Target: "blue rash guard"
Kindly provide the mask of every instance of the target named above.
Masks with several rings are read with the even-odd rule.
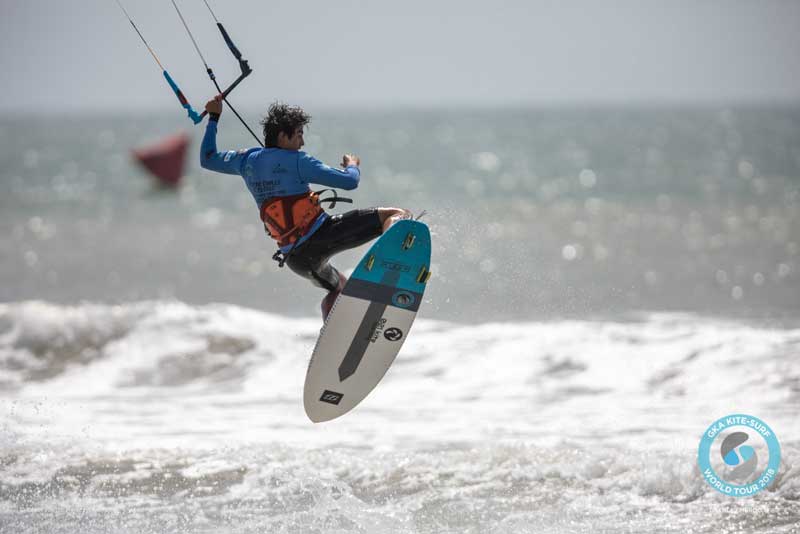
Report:
[[[302,151],[295,151],[276,148],[252,148],[244,150],[219,152],[216,145],[217,121],[212,118],[207,125],[201,148],[200,164],[203,168],[220,173],[241,175],[253,197],[259,210],[266,199],[300,194],[310,191],[309,184],[313,183],[340,189],[351,190],[359,186],[360,172],[358,166],[352,165],[343,170],[333,168]],[[309,238],[329,216],[323,212],[312,225],[309,231],[294,244],[282,247],[280,251],[285,252]]]

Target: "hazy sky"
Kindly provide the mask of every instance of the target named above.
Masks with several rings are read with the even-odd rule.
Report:
[[[630,102],[800,102],[800,1],[609,0],[509,1],[404,0],[391,2],[322,0],[292,1],[248,0],[208,0],[256,72],[235,92],[233,100],[243,106],[261,106],[275,98],[304,105],[469,105]],[[0,0],[0,61],[2,65],[2,111],[119,109],[162,108],[178,105],[156,66],[114,0]],[[199,108],[214,92],[202,65],[169,0],[125,0],[124,4],[147,40],[194,105]],[[234,78],[238,70],[202,0],[177,0],[207,59],[223,81]]]

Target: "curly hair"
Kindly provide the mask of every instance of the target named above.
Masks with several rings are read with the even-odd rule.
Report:
[[[270,105],[267,115],[262,119],[261,124],[263,128],[264,142],[265,147],[269,148],[276,147],[279,133],[284,132],[287,136],[292,137],[297,128],[307,126],[311,120],[311,116],[298,106],[290,106],[284,103],[276,102]]]

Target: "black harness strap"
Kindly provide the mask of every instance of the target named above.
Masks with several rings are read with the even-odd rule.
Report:
[[[352,204],[353,200],[349,198],[343,197],[339,197],[337,191],[334,189],[325,189],[313,192],[318,195],[318,196],[325,192],[329,191],[333,193],[333,197],[328,197],[323,199],[319,199],[318,202],[319,204],[326,203],[330,204],[329,208],[333,209],[336,205],[337,202],[349,203]]]

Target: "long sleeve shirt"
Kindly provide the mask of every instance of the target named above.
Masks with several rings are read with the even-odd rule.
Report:
[[[310,191],[310,184],[317,184],[340,189],[351,190],[359,186],[360,172],[358,166],[352,165],[343,170],[328,166],[305,152],[273,148],[263,148],[259,147],[236,151],[218,151],[216,144],[217,121],[212,119],[208,122],[201,146],[201,166],[206,169],[226,174],[241,175],[259,210],[264,201],[271,198],[295,195]],[[329,216],[323,212],[312,225],[308,232],[294,244],[299,245],[314,233]],[[285,253],[292,245],[281,248]]]

